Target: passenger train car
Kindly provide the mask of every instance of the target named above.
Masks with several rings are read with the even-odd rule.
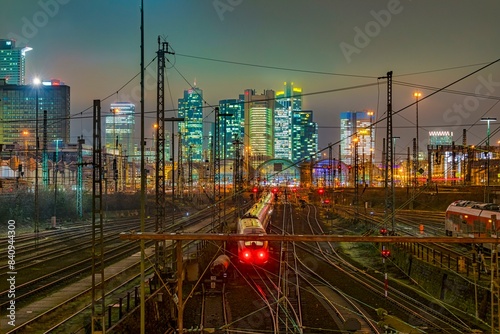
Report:
[[[272,193],[266,193],[261,196],[258,202],[251,207],[238,221],[237,226],[237,234],[250,235],[263,235],[267,234],[266,231],[272,212]],[[269,246],[267,241],[238,241],[238,258],[241,263],[261,265],[267,263],[269,256]]]
[[[500,206],[492,203],[485,203],[463,200],[459,200],[450,204],[446,210],[445,221],[445,230],[447,236],[458,236],[485,237],[496,236],[496,232],[499,227],[496,221],[500,219]]]

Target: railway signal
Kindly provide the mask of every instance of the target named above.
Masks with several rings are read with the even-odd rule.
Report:
[[[381,228],[380,230],[380,234],[384,236],[386,236],[388,231],[387,230],[386,228]]]
[[[318,193],[319,195],[323,195],[324,194],[324,190],[325,189],[322,188],[318,189]]]
[[[391,253],[389,249],[387,249],[384,247],[381,253],[381,254],[383,258],[387,258],[390,257]]]

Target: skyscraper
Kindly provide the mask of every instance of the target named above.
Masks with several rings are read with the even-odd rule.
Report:
[[[364,161],[361,162],[367,162],[371,165],[374,159],[373,152],[373,147],[375,139],[375,132],[371,125],[373,122],[373,113],[370,111],[349,111],[340,113],[340,128],[341,150],[341,158],[344,163],[348,165],[354,165],[354,154],[355,156],[353,138],[357,138],[358,142],[357,146],[358,150],[358,157]]]
[[[243,144],[244,126],[244,100],[243,95],[240,95],[240,99],[228,99],[219,101],[220,114],[227,115],[220,117],[219,126],[219,132],[221,135],[223,141],[225,137],[225,158],[230,159],[235,159],[235,147],[233,143],[237,138]],[[221,157],[223,157],[224,147],[222,140],[220,143],[219,152],[221,152]]]
[[[284,82],[285,87],[284,90],[276,92],[276,103],[274,115],[275,128],[274,133],[275,142],[274,157],[277,158],[287,159],[292,160],[292,112],[302,110],[302,89],[297,87],[293,87],[293,82]]]
[[[251,89],[246,89],[244,95],[245,106],[244,113],[245,130],[244,141],[245,153],[251,158],[253,168],[266,160],[273,158],[274,154],[274,120],[275,98],[275,94],[273,90],[267,90],[261,95],[255,95],[255,91]]]
[[[15,47],[15,40],[4,39],[0,39],[0,79],[5,79],[8,84],[25,85],[25,53],[33,49],[28,47],[21,48]]]
[[[293,111],[292,114],[292,161],[296,162],[304,159],[308,159],[318,151],[318,131],[317,123],[313,122],[313,111]]]
[[[105,120],[105,145],[109,152],[113,152],[115,155],[128,156],[131,161],[135,154],[134,142],[133,137],[135,125],[135,105],[129,102],[117,102],[110,105],[110,114],[106,115]]]
[[[57,140],[67,144],[70,138],[70,87],[63,84],[58,80],[44,81],[42,85],[14,85],[6,84],[4,79],[0,79],[0,120],[0,143],[5,144],[11,144],[15,142],[21,143],[25,143],[30,146],[34,146],[36,142],[35,134],[36,130],[37,97],[38,99],[38,112],[39,140],[42,140],[44,113],[45,109],[47,112],[47,143],[50,144]]]
[[[193,163],[202,161],[203,157],[203,91],[196,87],[184,91],[184,97],[179,99],[178,100],[178,117],[184,118],[184,122],[178,122],[179,130],[182,140],[182,148],[183,152],[190,152]]]

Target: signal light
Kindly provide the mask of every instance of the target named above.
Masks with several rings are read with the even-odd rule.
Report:
[[[389,253],[391,253],[389,249],[385,249],[385,247],[382,251],[381,256],[382,254],[382,257],[386,258],[390,257],[391,254]]]
[[[319,189],[318,190],[318,194],[323,195],[324,194],[324,190],[325,189],[321,188]]]
[[[381,228],[380,230],[380,234],[384,236],[387,235],[387,229],[385,228]]]
[[[325,204],[329,204],[330,202],[330,200],[329,199],[325,199],[324,202]]]
[[[257,193],[258,192],[258,188],[256,187],[255,187],[252,189],[253,193]]]
[[[278,190],[277,188],[273,188],[272,192],[275,194],[279,191]]]

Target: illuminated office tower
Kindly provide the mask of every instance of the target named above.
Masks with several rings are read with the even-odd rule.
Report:
[[[275,127],[274,132],[275,143],[274,152],[274,157],[291,160],[292,158],[292,112],[302,110],[302,88],[293,87],[293,82],[284,82],[285,87],[284,90],[276,92],[276,102],[274,116]]]
[[[273,90],[267,90],[261,95],[256,95],[255,90],[247,89],[244,94],[244,129],[245,127],[244,143],[245,153],[251,162],[252,166],[255,167],[267,160],[273,158],[274,154],[274,120],[275,94]]]
[[[221,153],[221,158],[223,158],[224,146],[225,141],[225,158],[232,159],[235,157],[235,147],[233,143],[237,138],[240,142],[240,147],[243,147],[244,123],[244,106],[243,95],[240,95],[240,99],[228,99],[219,101],[220,114],[222,115],[219,121],[219,131],[221,138],[219,150]]]
[[[313,111],[293,111],[292,114],[292,161],[297,162],[306,159],[310,159],[318,150],[318,130],[317,123],[313,122]]]
[[[26,52],[27,52],[33,49],[28,47],[20,48],[15,46],[15,41],[7,39],[0,39],[0,79],[5,79],[8,84],[25,85],[25,60]]]
[[[135,105],[129,102],[117,102],[110,105],[110,114],[106,115],[105,120],[105,144],[107,151],[116,155],[127,156],[129,161],[133,160],[135,155],[134,142],[135,116]]]
[[[182,137],[183,152],[190,152],[192,161],[199,162],[203,160],[203,91],[200,89],[195,87],[184,91],[184,97],[179,99],[178,100],[178,118],[184,118],[184,121],[178,123],[179,132]]]
[[[358,140],[357,145],[359,162],[372,164],[374,160],[373,150],[375,137],[375,132],[372,126],[370,127],[373,122],[373,112],[369,111],[349,111],[340,113],[340,125],[341,155],[342,162],[348,165],[354,165],[354,154],[355,156],[353,137]]]
[[[65,85],[58,80],[44,81],[39,85],[14,85],[6,84],[4,79],[0,79],[0,144],[5,144],[22,143],[26,146],[35,147],[36,120],[37,108],[38,105],[38,123],[40,146],[41,147],[43,129],[44,111],[47,110],[47,143],[52,143],[56,140],[61,141],[65,144],[69,143],[70,135],[70,87]]]

